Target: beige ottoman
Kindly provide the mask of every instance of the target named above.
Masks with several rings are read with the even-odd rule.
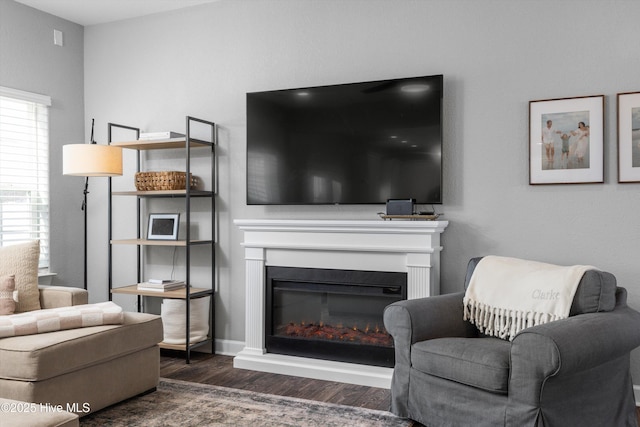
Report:
[[[79,426],[79,417],[74,413],[68,412],[61,407],[57,407],[49,405],[44,405],[0,398],[0,427],[19,427],[23,426],[28,427],[75,427]]]
[[[160,316],[150,314],[125,312],[123,324],[98,326],[58,331],[34,335],[0,338],[0,397],[19,401],[58,405],[81,416],[153,389],[158,385],[160,355],[157,343],[163,340],[162,323]]]

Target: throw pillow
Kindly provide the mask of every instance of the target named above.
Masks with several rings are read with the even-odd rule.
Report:
[[[15,287],[19,294],[19,301],[16,305],[16,313],[41,309],[40,303],[38,285],[38,266],[40,250],[40,243],[38,239],[27,243],[13,245],[0,248],[0,276],[15,274]]]
[[[15,313],[16,301],[13,297],[16,297],[15,284],[15,275],[9,275],[7,276],[0,277],[0,315],[9,315]]]

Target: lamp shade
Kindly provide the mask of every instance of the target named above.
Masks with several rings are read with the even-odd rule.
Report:
[[[122,157],[122,148],[113,146],[93,144],[71,144],[63,146],[63,175],[94,177],[103,176],[119,176],[123,174]]]

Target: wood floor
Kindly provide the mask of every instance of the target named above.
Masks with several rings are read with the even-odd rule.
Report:
[[[161,377],[247,390],[271,394],[294,397],[330,403],[388,411],[390,403],[390,392],[386,389],[377,388],[334,382],[317,380],[233,368],[233,357],[192,352],[191,363],[187,365],[184,360],[184,353],[167,350],[162,350],[160,372]]]
[[[233,358],[229,356],[215,355],[193,352],[190,365],[185,364],[184,353],[162,350],[160,373],[162,377],[200,383],[248,390],[271,394],[295,397],[318,401],[387,411],[390,403],[390,390],[327,381],[323,381],[233,368]],[[640,407],[636,411],[640,426]]]

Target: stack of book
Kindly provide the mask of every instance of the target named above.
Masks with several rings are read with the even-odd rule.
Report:
[[[157,140],[177,138],[182,138],[186,135],[176,132],[168,131],[166,132],[144,132],[139,134],[139,140]]]
[[[178,280],[149,279],[149,281],[138,284],[137,288],[138,290],[151,291],[163,292],[168,291],[179,289],[185,287],[185,282]]]

